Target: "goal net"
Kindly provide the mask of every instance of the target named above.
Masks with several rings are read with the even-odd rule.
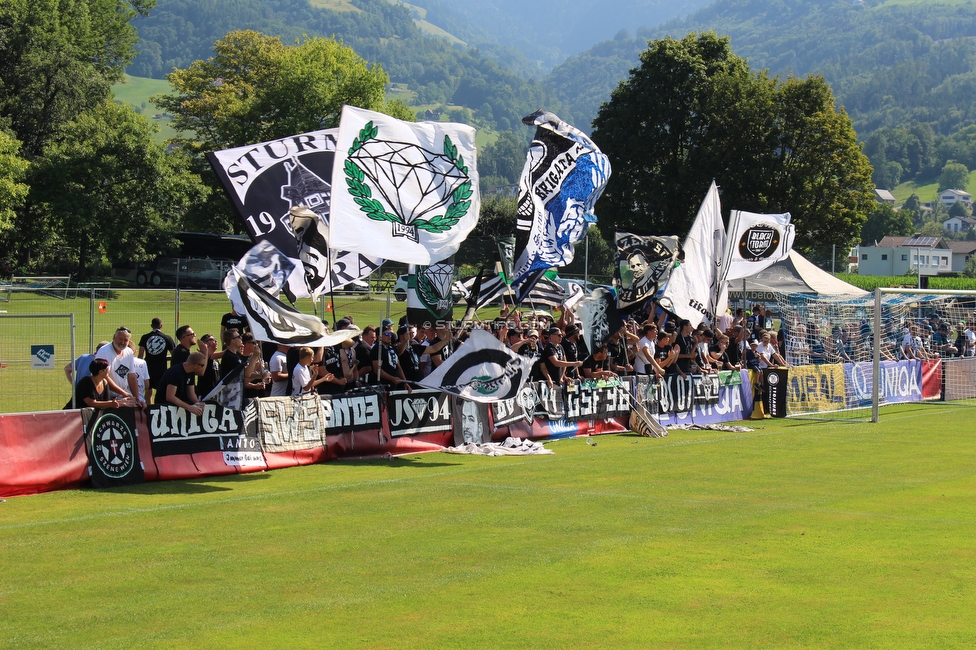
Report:
[[[41,295],[46,295],[63,300],[67,298],[70,285],[70,276],[13,276],[10,281],[10,285],[11,289],[19,293],[24,292],[32,292]]]
[[[878,419],[880,406],[909,402],[951,402],[976,406],[976,292],[905,289],[880,289],[862,298],[844,298],[775,294],[780,319],[782,352],[790,367],[788,374],[787,409],[790,416],[862,421]]]

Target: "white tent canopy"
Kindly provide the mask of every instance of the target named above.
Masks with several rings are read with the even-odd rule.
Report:
[[[826,297],[841,296],[854,298],[863,297],[867,292],[841,280],[815,266],[793,249],[787,258],[747,278],[731,282],[729,288],[729,301],[741,300],[743,287],[745,287],[747,300],[768,300],[770,296],[762,295],[773,292],[783,294],[808,294]]]

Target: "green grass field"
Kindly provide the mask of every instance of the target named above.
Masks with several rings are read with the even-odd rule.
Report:
[[[917,185],[914,181],[910,181],[900,184],[891,191],[898,206],[902,205],[913,193],[918,195],[920,200],[924,203],[930,203],[936,201],[938,197],[938,179],[925,185]],[[962,189],[972,194],[976,194],[976,171],[970,173],[967,187],[957,189]]]
[[[7,499],[0,507],[0,647],[21,648],[749,648],[971,648],[976,646],[976,448],[970,407],[913,405],[884,408],[881,424],[843,425],[789,420],[761,421],[752,433],[676,432],[661,440],[626,434],[550,442],[553,457],[492,458],[429,454],[377,461],[347,461],[233,477],[157,483],[109,491],[81,490]]]

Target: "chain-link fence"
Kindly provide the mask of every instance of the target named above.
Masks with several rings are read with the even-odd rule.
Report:
[[[131,329],[136,346],[143,334],[150,332],[152,319],[158,317],[163,321],[163,330],[172,336],[179,325],[190,324],[199,336],[209,332],[219,338],[221,318],[232,309],[225,293],[221,291],[162,289],[112,289],[101,286],[77,288],[55,295],[41,290],[4,286],[0,298],[0,315],[5,317],[0,335],[0,362],[7,365],[0,369],[0,413],[60,409],[71,396],[71,388],[62,370],[71,358],[93,352],[98,342],[110,340],[119,325]],[[314,306],[310,300],[300,300],[296,307],[304,313],[315,313],[331,326],[334,320],[350,315],[361,328],[370,325],[379,326],[383,319],[389,317],[396,321],[405,314],[406,304],[393,298],[392,290],[384,293],[338,293],[321,296]],[[57,373],[30,367],[31,345],[53,345]],[[55,315],[61,318],[25,318]],[[73,319],[70,328],[64,319]]]
[[[75,342],[75,320],[73,314],[51,314],[35,315],[0,313],[0,413],[30,412],[61,409],[71,397],[71,385],[68,381],[64,369],[77,354]]]

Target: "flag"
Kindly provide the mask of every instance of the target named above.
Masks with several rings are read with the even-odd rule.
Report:
[[[506,283],[510,284],[512,280],[513,267],[514,261],[514,252],[516,241],[514,236],[500,237],[495,238],[497,249],[499,266],[498,273],[502,276]]]
[[[575,243],[583,240],[590,223],[596,223],[594,207],[605,187],[611,171],[608,159],[588,136],[551,113],[540,111],[523,118],[523,123],[537,128],[520,180],[516,223],[518,239],[516,260],[511,280],[518,303],[526,296],[533,282],[547,269],[566,266],[573,261]]]
[[[677,260],[680,249],[677,237],[662,237],[638,234],[631,232],[619,231],[615,233],[616,255],[616,263],[614,269],[614,287],[617,293],[617,307],[624,311],[630,310],[656,294],[661,285],[665,283],[674,264]]]
[[[680,318],[689,320],[695,327],[706,318],[710,322],[714,322],[725,249],[725,232],[717,186],[713,181],[700,207],[695,220],[683,244],[684,259],[673,269],[660,301],[661,306]]]
[[[386,258],[410,264],[427,265],[451,257],[476,224],[480,207],[475,150],[475,130],[467,125],[436,122],[409,123],[375,112],[344,106],[340,123],[333,180],[331,241],[336,248],[368,254],[381,250]]]
[[[454,296],[453,285],[455,269],[454,256],[427,266],[410,265],[409,270],[407,294],[407,321],[414,324],[445,322],[453,319]]]
[[[516,398],[527,380],[534,360],[514,353],[488,332],[481,329],[473,329],[465,343],[427,377],[418,383],[423,386],[442,391],[476,402],[489,403]]]
[[[543,277],[534,285],[522,301],[534,306],[541,305],[557,308],[567,303],[566,293],[558,283]],[[501,276],[496,276],[481,282],[479,294],[476,303],[476,308],[479,309],[504,295],[509,289]],[[466,292],[470,295],[473,290],[476,278],[470,278],[463,283]],[[576,285],[579,289],[580,298],[582,295],[582,287]],[[576,283],[571,283],[571,287]]]
[[[612,292],[602,288],[598,288],[580,301],[576,309],[576,314],[583,331],[583,338],[587,348],[591,353],[608,342],[611,336],[625,325],[616,308],[616,300]]]
[[[790,213],[776,214],[758,214],[740,211],[732,211],[728,234],[728,251],[726,256],[725,273],[726,282],[748,277],[787,257],[792,247],[796,229],[790,222],[791,217]]]
[[[244,373],[247,363],[245,358],[245,363],[231,371],[217,383],[215,387],[200,400],[208,403],[216,403],[229,409],[238,411],[242,409],[244,404]]]
[[[480,309],[486,305],[499,298],[509,289],[501,276],[496,276],[486,280],[482,279],[479,284],[478,280],[480,276],[476,276],[463,281],[463,286],[467,295],[467,299],[469,306],[473,304],[475,310]]]
[[[300,297],[318,297],[322,292],[338,289],[353,281],[368,275],[383,262],[372,253],[361,255],[328,249],[328,229],[330,224],[331,182],[338,129],[330,129],[310,132],[252,145],[208,153],[207,158],[253,240],[257,243],[268,241],[302,271],[289,277],[281,289],[293,301]],[[304,209],[309,213],[296,224],[293,210]]]
[[[235,312],[246,317],[255,340],[273,342],[284,345],[292,346],[301,345],[313,347],[320,347],[336,345],[359,334],[358,328],[346,329],[333,333],[327,333],[323,322],[315,316],[304,314],[281,302],[234,266],[229,271],[224,281],[224,289],[233,306]]]

